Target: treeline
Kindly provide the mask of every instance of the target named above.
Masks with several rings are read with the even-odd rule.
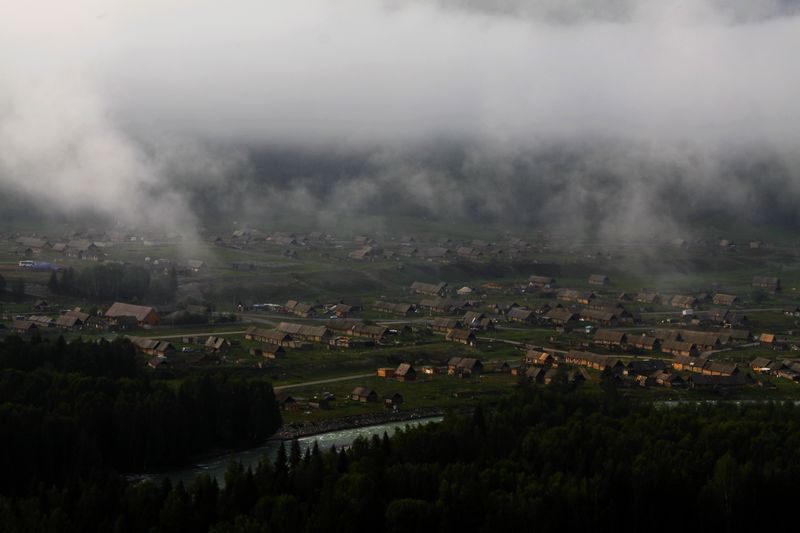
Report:
[[[61,336],[56,341],[43,341],[38,336],[28,342],[17,336],[9,336],[0,345],[0,370],[12,369],[28,372],[41,368],[64,373],[77,373],[88,376],[115,378],[139,378],[142,370],[137,363],[135,348],[127,339],[120,339],[112,341],[89,342],[79,339],[67,344]],[[0,401],[5,399],[0,395]]]
[[[96,479],[57,490],[42,488],[28,498],[0,500],[0,521],[10,531],[207,531],[221,532],[360,531],[567,531],[762,531],[784,522],[783,510],[791,509],[800,472],[800,409],[791,405],[689,405],[672,408],[622,402],[613,396],[554,390],[526,390],[486,412],[478,408],[472,417],[447,417],[445,422],[407,431],[395,437],[357,441],[351,449],[322,453],[316,448],[302,456],[297,445],[281,450],[275,463],[264,460],[254,471],[231,465],[222,486],[202,475],[188,486],[149,482],[130,484],[115,478]]]
[[[131,472],[185,462],[194,455],[219,449],[256,445],[264,442],[282,423],[271,385],[263,381],[215,374],[188,377],[178,385],[152,380],[137,368],[132,347],[128,341],[92,343],[37,342],[25,343],[13,337],[0,344],[0,473],[0,493],[11,496],[24,496],[39,486],[62,486],[81,481],[109,470]]]
[[[77,272],[71,268],[66,269],[59,275],[53,271],[48,282],[48,289],[54,294],[66,295],[100,301],[118,300],[131,301],[144,300],[156,302],[166,302],[174,300],[178,285],[177,274],[173,268],[167,274],[153,277],[148,270],[140,266],[116,264],[112,263],[93,265]]]

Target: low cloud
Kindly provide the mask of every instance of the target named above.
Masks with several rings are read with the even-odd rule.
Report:
[[[501,223],[550,223],[589,235],[624,234],[636,239],[651,229],[641,219],[676,232],[697,212],[747,208],[747,213],[796,224],[789,207],[797,198],[800,72],[793,68],[795,50],[800,49],[798,2],[726,0],[648,2],[641,0],[506,1],[372,2],[362,0],[281,2],[242,0],[230,3],[185,0],[112,2],[81,0],[64,7],[43,2],[0,3],[0,186],[26,195],[50,209],[70,213],[92,211],[123,222],[193,228],[207,212],[316,217],[322,224],[335,219],[339,210],[413,214],[440,219],[478,218]]]

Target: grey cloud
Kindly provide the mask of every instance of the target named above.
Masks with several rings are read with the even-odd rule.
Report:
[[[715,206],[759,205],[777,216],[788,211],[785,198],[772,198],[756,178],[777,184],[797,198],[800,74],[792,62],[800,43],[799,2],[726,0],[651,2],[640,0],[505,1],[371,2],[364,0],[277,2],[106,2],[83,0],[70,9],[54,6],[40,18],[36,6],[5,6],[0,21],[0,185],[71,213],[91,209],[110,217],[187,227],[198,224],[195,213],[309,214],[324,223],[336,219],[338,210],[412,213],[441,219],[470,217],[496,221],[553,222],[586,234],[637,233],[642,217],[675,232],[692,213]]]

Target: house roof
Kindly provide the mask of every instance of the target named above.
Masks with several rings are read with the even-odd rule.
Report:
[[[540,367],[530,367],[532,368],[528,368],[525,372],[525,376],[529,378],[534,379],[538,378],[539,375],[544,373],[546,370]]]
[[[644,291],[646,292],[641,292],[636,295],[635,300],[639,302],[646,303],[654,303],[659,297],[658,293],[654,292],[648,292]]]
[[[453,329],[448,332],[446,336],[447,339],[463,340],[467,340],[476,337],[472,331],[468,330]]]
[[[696,344],[691,342],[681,341],[670,339],[666,339],[662,344],[662,350],[669,351],[674,350],[685,351],[689,351],[696,350]]]
[[[629,343],[631,343],[635,346],[654,347],[655,343],[659,341],[655,337],[643,335],[637,336],[630,336],[628,339]]]
[[[413,311],[414,306],[412,304],[402,303],[396,303],[381,301],[376,301],[373,305],[374,308],[382,311],[403,314]]]
[[[622,343],[626,342],[627,338],[627,334],[625,332],[607,329],[598,329],[595,334],[594,339],[595,342],[601,342]]]
[[[281,342],[293,339],[287,332],[276,329],[267,329],[251,327],[246,330],[247,334],[263,338],[274,341]]]
[[[387,327],[378,325],[369,325],[361,323],[362,324],[357,324],[352,327],[352,331],[354,335],[359,336],[382,337],[387,335],[389,330]]]
[[[418,292],[430,294],[438,294],[447,288],[447,283],[442,282],[435,284],[426,283],[417,281],[412,283],[411,289]]]
[[[145,320],[150,313],[155,313],[154,309],[151,307],[116,302],[106,311],[105,316],[113,318],[123,316],[131,316],[135,317],[137,321],[141,322]]]
[[[407,363],[401,363],[395,371],[395,376],[404,376],[408,374],[412,374],[416,372],[411,364]]]
[[[463,323],[460,319],[456,318],[440,317],[436,317],[431,319],[429,323],[432,327],[437,327],[441,328],[454,329],[463,328]]]
[[[602,310],[585,308],[580,311],[581,317],[591,320],[595,320],[609,322],[618,318],[618,314],[610,311],[606,311]]]
[[[555,308],[548,311],[544,316],[552,320],[565,321],[563,322],[574,320],[576,316],[576,314],[569,310],[564,308]]]
[[[291,335],[297,335],[303,337],[323,337],[331,333],[329,329],[323,325],[321,326],[314,326],[291,323],[285,322],[281,322],[277,327],[277,329]]]
[[[729,375],[735,373],[738,369],[738,365],[734,363],[726,363],[714,361],[709,361],[704,368],[709,369],[707,370],[718,372]]]
[[[758,357],[753,359],[750,364],[751,368],[765,368],[772,363],[772,360],[762,357]]]
[[[716,293],[713,298],[713,303],[719,305],[731,305],[738,301],[738,296],[731,294],[720,293]]]
[[[506,313],[506,317],[510,318],[522,320],[528,320],[534,312],[530,310],[516,307],[511,307]]]

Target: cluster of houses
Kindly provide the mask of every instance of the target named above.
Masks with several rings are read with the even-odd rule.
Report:
[[[323,316],[339,317],[340,318],[353,316],[362,310],[361,304],[353,302],[347,303],[343,301],[328,304],[310,303],[293,300],[288,300],[283,308],[283,313],[290,314],[303,318],[313,318]]]
[[[106,255],[103,250],[111,245],[110,243],[95,241],[87,239],[74,239],[63,242],[53,242],[45,238],[35,237],[26,237],[22,236],[15,239],[16,251],[21,255],[29,257],[42,255],[46,253],[57,254],[77,259],[97,261],[103,259]]]
[[[191,356],[178,362],[183,365],[190,366],[212,364],[219,364],[226,354],[239,343],[221,336],[212,335],[210,336],[185,336],[181,338],[181,343],[189,345],[201,345],[200,356]],[[163,339],[156,339],[134,336],[127,336],[139,353],[150,356],[147,363],[151,367],[155,368],[170,367],[175,365],[177,360],[173,357],[178,351],[170,341]],[[199,351],[185,346],[182,351],[192,353]]]
[[[332,393],[326,392],[312,398],[308,399],[287,393],[281,393],[277,395],[278,404],[284,411],[301,411],[311,409],[329,409],[335,397]],[[402,394],[398,392],[394,392],[381,396],[375,389],[363,386],[356,386],[347,397],[351,401],[361,403],[377,403],[382,401],[385,408],[396,410],[404,403],[404,398]]]
[[[304,411],[310,409],[330,409],[330,403],[336,398],[332,393],[326,392],[309,399],[288,393],[279,393],[276,398],[281,409],[288,411]]]
[[[772,375],[780,378],[787,379],[794,382],[800,382],[800,361],[772,359],[763,357],[757,357],[751,362],[750,366],[753,371],[759,374]]]
[[[229,237],[210,236],[207,240],[214,245],[240,249],[262,245],[277,245],[285,248],[284,254],[294,257],[297,249],[310,249],[335,246],[348,249],[347,258],[358,261],[396,260],[402,258],[414,258],[431,261],[478,261],[511,259],[518,258],[532,250],[531,245],[518,238],[509,238],[501,244],[492,243],[478,239],[465,242],[456,242],[448,238],[422,243],[410,236],[402,236],[399,240],[389,239],[381,243],[376,239],[367,235],[356,235],[351,240],[337,239],[332,235],[321,232],[313,232],[306,234],[287,232],[266,233],[255,228],[246,227],[235,230]]]
[[[384,378],[393,379],[400,382],[412,382],[416,380],[417,372],[410,363],[401,363],[395,368],[379,368],[376,372],[377,377]]]
[[[697,356],[704,352],[717,350],[732,344],[749,342],[754,338],[749,330],[743,330],[727,329],[717,332],[683,330],[679,329],[656,329],[646,334],[633,334],[618,330],[608,329],[598,329],[592,340],[593,344],[604,348],[625,350],[632,349],[648,351],[657,351],[676,356]]]
[[[195,274],[203,274],[208,272],[208,266],[205,261],[197,259],[191,259],[184,261],[178,261],[166,258],[152,258],[148,256],[144,258],[145,263],[150,270],[156,273],[167,274],[174,270],[177,275],[188,276]]]
[[[445,374],[452,376],[463,377],[472,377],[480,375],[484,370],[484,366],[480,359],[472,357],[463,357],[458,356],[450,358],[444,366],[423,366],[421,370],[422,374],[426,375]],[[391,379],[402,382],[412,382],[416,380],[418,373],[410,363],[402,363],[395,368],[389,367],[378,368],[375,375],[380,378]]]
[[[213,243],[220,246],[240,247],[242,246],[260,244],[272,244],[280,246],[308,246],[308,247],[327,244],[333,241],[333,236],[323,232],[317,231],[306,234],[278,231],[271,233],[263,232],[257,229],[249,226],[233,231],[227,241],[221,237],[217,236],[211,236],[207,239]]]
[[[302,349],[307,349],[311,347],[311,343],[321,343],[332,347],[343,348],[360,348],[372,346],[386,342],[391,335],[411,333],[411,326],[402,326],[391,329],[385,326],[365,323],[359,320],[349,319],[330,319],[324,324],[302,324],[287,322],[281,322],[273,329],[259,328],[251,325],[245,332],[245,339],[262,343],[267,346],[263,349],[267,353],[274,353],[275,347]]]
[[[582,368],[609,372],[620,385],[645,387],[658,386],[673,388],[707,388],[722,389],[745,386],[754,383],[752,378],[747,372],[740,372],[738,365],[712,361],[706,358],[677,356],[670,366],[663,359],[632,359],[627,361],[612,355],[604,355],[583,351],[570,351],[559,357],[545,351],[532,349],[527,352],[523,361],[524,365],[515,372],[532,382],[547,384],[553,381],[559,374],[557,370],[561,364],[575,367],[562,374],[571,382],[584,380],[587,375],[574,372]],[[684,378],[675,371],[689,372],[689,378]]]
[[[405,236],[399,239],[399,243],[386,243],[386,250],[373,239],[366,236],[360,235],[352,240],[359,248],[349,254],[350,258],[358,260],[392,259],[401,257],[421,259],[431,261],[478,261],[512,259],[518,258],[531,251],[531,246],[520,238],[510,238],[502,244],[492,243],[477,238],[470,241],[459,242],[446,238],[434,242],[420,243],[412,236]]]
[[[108,331],[124,331],[147,325],[157,325],[160,319],[158,313],[151,307],[116,302],[102,315],[91,315],[78,308],[64,311],[58,316],[54,318],[46,315],[34,315],[15,320],[12,324],[12,329],[18,334],[34,334],[50,328],[55,328],[65,331],[83,331],[87,330]]]

